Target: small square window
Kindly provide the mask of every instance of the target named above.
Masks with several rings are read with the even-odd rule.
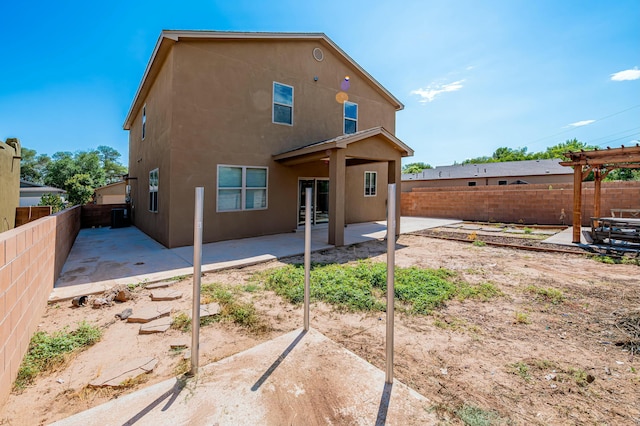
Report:
[[[507,181],[505,180],[500,180],[499,182],[498,180],[498,185],[507,185]]]
[[[293,125],[293,88],[294,87],[275,82],[273,84],[273,101],[272,122],[280,124]]]
[[[468,182],[468,186],[476,186],[476,182],[474,181],[470,181],[472,182]]]
[[[234,166],[218,165],[218,174],[217,212],[247,210],[258,210],[267,208],[267,167]]]

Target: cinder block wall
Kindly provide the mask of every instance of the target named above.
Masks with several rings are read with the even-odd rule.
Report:
[[[0,234],[0,406],[4,403],[9,394],[32,335],[36,330],[52,290],[80,228],[80,207],[74,207]]]
[[[401,196],[401,215],[410,216],[453,218],[472,221],[478,221],[533,224],[572,224],[573,204],[573,184],[557,184],[555,185],[522,185],[442,188],[413,188],[411,192],[403,192]],[[601,190],[601,216],[609,216],[611,208],[640,209],[640,182],[603,182]],[[583,182],[582,195],[582,226],[590,226],[590,219],[594,214],[594,182]]]

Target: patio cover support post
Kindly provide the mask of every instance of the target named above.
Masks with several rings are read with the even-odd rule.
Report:
[[[386,322],[386,367],[385,382],[389,384],[393,383],[394,334],[394,297],[395,293],[394,284],[395,260],[395,240],[394,231],[396,228],[396,184],[388,184],[388,200],[387,229],[387,298],[386,311],[387,315]]]
[[[336,246],[344,246],[345,208],[346,163],[345,150],[339,148],[330,150],[329,173],[330,177],[329,200],[329,215],[328,240],[329,244]]]
[[[573,211],[573,243],[580,243],[581,239],[581,208],[582,202],[581,198],[582,170],[582,165],[574,165],[574,178]]]
[[[305,272],[304,291],[304,330],[309,331],[310,289],[310,263],[311,241],[311,215],[312,209],[311,205],[312,201],[312,188],[308,187],[305,191],[305,233],[304,256],[304,268]]]
[[[200,293],[202,246],[203,203],[204,197],[204,187],[196,187],[195,192],[194,236],[194,258],[193,263],[194,267],[193,280],[193,295],[192,318],[191,369],[189,374],[194,375],[198,374],[199,361],[199,340],[200,318]]]
[[[401,200],[401,162],[393,160],[388,162],[388,184],[394,184],[395,190],[395,224],[396,222],[395,234],[396,238],[400,236]],[[392,198],[388,198],[390,204]]]

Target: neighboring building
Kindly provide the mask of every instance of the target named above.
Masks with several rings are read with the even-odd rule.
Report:
[[[15,228],[15,221],[16,209],[19,205],[19,199],[21,147],[19,140],[14,138],[9,138],[4,142],[0,141],[0,233]]]
[[[573,170],[559,164],[561,160],[557,159],[547,159],[545,160],[534,160],[471,164],[464,164],[438,167],[431,169],[426,169],[419,173],[409,174],[402,174],[402,192],[410,192],[413,188],[424,187],[484,186],[489,185],[538,184],[556,184],[573,182]]]
[[[46,194],[50,194],[59,195],[64,202],[66,198],[66,191],[58,188],[37,184],[23,180],[20,180],[20,202],[19,204],[21,207],[36,206],[40,203],[41,197]]]
[[[126,181],[120,181],[96,189],[94,199],[97,204],[124,204],[126,201],[126,189],[127,185]]]
[[[259,33],[200,31],[162,31],[124,124],[124,129],[129,131],[129,180],[133,224],[169,248],[193,244],[195,187],[205,187],[203,241],[209,242],[293,231],[304,223],[304,189],[313,188],[313,224],[328,223],[328,243],[343,246],[345,224],[386,219],[387,183],[396,183],[396,208],[399,218],[401,167],[401,158],[414,152],[395,136],[395,114],[404,105],[322,33]]]

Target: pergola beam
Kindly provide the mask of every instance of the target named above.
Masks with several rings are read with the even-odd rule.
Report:
[[[569,158],[569,161],[559,162],[563,166],[568,166],[573,167],[574,171],[573,230],[573,243],[580,243],[582,207],[582,182],[590,172],[594,173],[595,182],[594,199],[594,213],[597,218],[600,214],[600,204],[601,182],[612,170],[621,168],[636,169],[640,169],[640,144],[636,144],[636,146],[615,148],[612,149],[572,152],[563,153],[565,157]]]

